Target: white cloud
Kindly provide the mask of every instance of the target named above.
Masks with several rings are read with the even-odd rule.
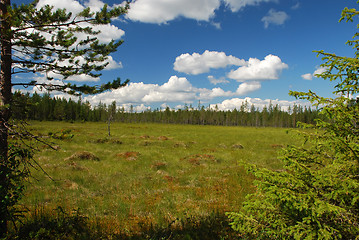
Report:
[[[84,3],[85,6],[90,8],[92,10],[90,11],[94,11],[97,12],[101,10],[101,9],[104,4],[102,1],[98,0],[87,0],[89,1]]]
[[[216,88],[210,89],[193,87],[191,83],[185,78],[181,78],[173,75],[168,81],[162,85],[155,84],[133,83],[121,88],[90,96],[85,97],[85,100],[87,100],[94,106],[98,105],[99,102],[110,104],[115,101],[119,104],[140,104],[147,103],[145,104],[156,103],[173,103],[177,102],[186,103],[191,103],[197,100],[211,100],[217,97],[229,97],[241,95],[254,91],[260,88],[260,83],[256,82],[244,83],[240,85],[236,92],[226,91],[220,88]]]
[[[210,95],[212,98],[217,97],[229,96],[233,95],[233,93],[229,91],[227,91],[227,92],[220,88],[213,88],[211,92],[211,95]]]
[[[73,14],[73,16],[81,12],[84,8],[78,1],[72,0],[39,0],[39,1],[36,6],[38,8],[40,8],[46,5],[54,6],[55,9],[59,9],[57,8],[63,9],[65,8],[68,12],[72,12]]]
[[[263,2],[278,2],[278,0],[224,0],[225,3],[231,8],[232,12],[234,12],[238,11],[247,6],[254,6],[259,4]]]
[[[96,82],[100,80],[100,78],[98,77],[92,77],[88,75],[84,74],[80,74],[82,75],[75,75],[71,76],[66,79],[67,81],[88,82]],[[35,80],[39,82],[46,83],[47,79],[47,77],[53,78],[54,80],[59,81],[63,80],[63,76],[59,74],[52,72],[48,72],[47,74],[43,73],[40,73],[37,75]],[[108,56],[107,62],[110,63],[104,68],[104,72],[106,70],[110,70],[122,68],[122,64],[121,62],[117,62],[111,57],[113,56]],[[75,60],[79,60],[80,65],[85,63],[85,62],[84,58],[80,56],[75,59]],[[68,61],[63,61],[58,63],[59,66],[66,66],[70,64]]]
[[[104,4],[102,1],[98,0],[81,1],[82,5],[79,1],[73,0],[39,0],[36,6],[38,9],[46,5],[54,6],[54,10],[65,8],[68,12],[72,12],[72,17],[75,18],[77,14],[85,9],[85,7],[91,7],[91,9],[95,11],[99,11]],[[79,26],[84,27],[90,26],[96,31],[102,31],[95,37],[102,43],[108,43],[113,40],[119,40],[125,33],[124,31],[115,26],[110,24],[104,25],[98,25],[92,26],[88,23],[80,23]],[[115,69],[122,68],[122,63],[114,60],[112,56],[108,56],[107,61],[100,63],[101,65],[106,62],[109,63],[104,70],[111,70]],[[87,81],[99,81],[99,78],[93,78],[87,75],[78,75],[76,76],[71,76],[66,80],[86,82]],[[68,66],[72,64],[67,60],[60,60],[56,57],[48,57],[44,60],[47,61],[55,60],[54,64],[61,66]],[[77,43],[78,42],[85,39],[89,37],[87,33],[75,33],[75,35],[78,39]],[[32,29],[28,29],[29,32],[35,31],[39,32],[46,38],[51,38],[54,33],[42,32]],[[48,72],[47,76],[55,78],[55,80],[64,79],[61,75],[56,74],[53,72]],[[86,63],[84,56],[79,56],[74,59],[74,61],[79,61],[79,65]],[[37,77],[41,78],[46,79],[45,75],[40,75]],[[27,56],[16,55],[16,57],[22,58]],[[72,46],[78,47],[76,43]],[[77,20],[81,20],[81,18],[77,18]],[[17,51],[21,52],[21,48]]]
[[[278,79],[280,73],[283,69],[288,68],[287,64],[283,63],[279,57],[272,55],[266,56],[264,60],[259,60],[255,58],[250,58],[247,62],[232,56],[228,56],[222,52],[214,52],[206,51],[201,55],[197,53],[191,54],[184,54],[176,59],[175,68],[187,73],[197,74],[203,72],[208,71],[212,68],[225,67],[228,65],[243,65],[236,70],[232,70],[228,75],[229,78],[242,82],[235,91],[226,91],[218,87],[211,89],[194,87],[185,77],[171,76],[167,82],[161,85],[156,84],[132,83],[122,88],[91,96],[86,98],[91,104],[96,105],[100,102],[108,104],[115,101],[119,104],[128,104],[173,103],[177,102],[188,103],[192,103],[197,100],[203,100],[208,101],[218,97],[225,97],[242,96],[260,89],[262,80],[273,79]],[[212,76],[207,76],[212,83],[229,82],[224,78],[216,79]]]
[[[138,83],[131,83],[128,85],[124,87],[95,95],[86,97],[86,101],[87,100],[93,105],[97,105],[100,101],[107,104],[112,102],[115,101],[119,104],[124,104],[129,103],[127,104],[141,103],[142,98],[148,93],[154,89],[158,87],[158,85],[156,84],[145,84],[142,82]]]
[[[283,63],[279,57],[274,55],[267,55],[264,60],[260,60],[256,58],[250,58],[246,65],[240,67],[236,70],[232,70],[228,75],[229,78],[234,79],[240,82],[251,80],[256,80],[254,81],[263,80],[271,80],[278,79],[280,74],[282,70],[288,68],[287,64]]]
[[[72,76],[67,79],[66,81],[62,81],[62,75],[55,74],[51,72],[47,74],[47,75],[43,73],[39,73],[31,79],[37,82],[37,84],[57,85],[62,86],[66,84],[68,79],[68,81],[85,82],[97,82],[101,79],[97,78],[93,78],[85,74]],[[47,90],[43,88],[34,86],[31,92],[32,93],[36,92],[40,93],[44,93],[48,91]],[[53,78],[53,80],[48,80],[47,76]],[[54,93],[59,94],[59,93],[54,92]]]
[[[82,82],[96,82],[100,81],[100,78],[98,77],[94,78],[84,74],[80,74],[82,75],[75,75],[71,76],[65,80],[71,81]],[[63,76],[57,75],[59,76],[54,76],[54,78],[62,79],[60,78]]]
[[[286,13],[282,11],[277,11],[273,9],[270,9],[267,15],[262,18],[262,22],[264,22],[264,27],[267,28],[268,28],[270,24],[281,25],[283,25],[285,21],[289,19],[289,15]]]
[[[313,75],[310,73],[305,74],[301,75],[302,78],[306,80],[312,80],[313,79]]]
[[[215,85],[222,83],[229,83],[228,79],[227,81],[224,77],[222,77],[218,79],[217,79],[213,76],[211,75],[207,77],[210,82],[211,83]]]
[[[237,94],[230,91],[224,91],[224,90],[220,88],[216,88],[210,89],[200,88],[202,89],[198,89],[198,91],[199,95],[197,99],[202,100],[210,100],[216,97],[227,97],[236,95]]]
[[[327,68],[323,67],[319,67],[314,71],[313,75],[316,76],[321,74],[325,72],[326,70],[327,72]]]
[[[238,96],[239,95],[245,95],[249,93],[260,89],[261,87],[261,86],[260,82],[252,81],[254,82],[245,82],[239,85],[239,86],[236,92]]]
[[[319,77],[316,75],[319,75],[325,72],[326,70],[327,72],[327,68],[323,67],[319,66],[321,67],[317,67],[313,74],[309,73],[307,73],[300,76],[305,80],[311,80],[315,77]]]
[[[218,97],[231,97],[243,95],[261,88],[260,82],[247,82],[240,84],[236,92],[226,91],[220,88],[207,89],[205,88],[194,88],[186,78],[180,78],[176,76],[172,76],[167,82],[161,85],[156,84],[132,83],[124,87],[117,89],[104,92],[99,94],[84,96],[83,101],[89,101],[92,106],[97,106],[100,102],[109,106],[114,100],[119,108],[123,107],[126,111],[130,111],[133,105],[133,111],[139,112],[149,110],[151,107],[144,105],[147,104],[159,103],[163,106],[168,106],[169,103],[193,103],[199,100],[206,102]],[[219,105],[220,109],[228,109],[232,110],[235,108],[239,109],[240,103],[245,100],[238,100],[238,98],[232,98],[234,99],[224,101]],[[58,92],[52,92],[53,95],[58,97],[75,98],[72,96]],[[39,83],[46,82],[43,76],[38,76],[36,79]],[[39,92],[44,93],[47,91],[35,88],[30,93]],[[62,84],[63,81],[53,80],[52,83],[57,84]],[[255,103],[253,99],[248,103]],[[272,103],[277,104],[274,100]],[[257,106],[260,102],[257,101]],[[180,108],[178,105],[176,108]]]
[[[91,0],[84,2],[84,5],[81,5],[79,1],[73,0],[40,0],[36,6],[38,9],[46,5],[54,6],[54,9],[61,9],[65,8],[67,11],[72,13],[72,17],[75,17],[79,13],[85,9],[85,7],[90,7],[92,11],[100,11],[104,4],[101,0]],[[94,31],[98,31],[102,32],[95,37],[102,43],[108,43],[113,40],[117,40],[122,38],[124,36],[125,32],[121,29],[115,26],[110,24],[93,26],[88,23],[82,23],[78,26],[85,27],[92,27]],[[76,33],[76,37],[77,37],[81,40],[88,38],[88,34],[82,33]]]
[[[147,103],[162,102],[192,102],[195,98],[196,100],[196,93],[194,92],[167,92],[153,91],[145,95],[142,99],[142,101]]]
[[[116,62],[113,58],[112,56],[108,56],[107,62],[109,63],[104,70],[111,70],[116,69],[123,68],[122,62]]]
[[[222,110],[224,111],[237,109],[238,111],[242,105],[249,101],[250,101],[250,98],[241,99],[237,98],[232,98],[234,99],[229,99],[225,100],[221,103],[213,104],[209,105],[211,106],[209,107],[213,109],[218,108],[218,110]]]
[[[118,40],[122,38],[125,34],[125,32],[117,27],[113,25],[108,24],[106,25],[102,25],[92,26],[93,30],[96,31],[100,31],[100,35],[99,33],[96,37],[101,43],[108,43],[112,41],[113,40]],[[84,34],[83,34],[79,36],[81,39],[85,39],[86,36],[86,39],[88,35]],[[87,27],[85,26],[89,24],[86,24],[81,27]]]
[[[261,110],[266,106],[267,108],[271,103],[273,107],[274,106],[279,105],[282,111],[288,111],[289,107],[293,108],[293,104],[310,107],[310,103],[296,100],[297,101],[279,100],[277,99],[273,100],[269,99],[251,98],[247,97],[243,99],[237,98],[227,99],[220,103],[210,105],[210,108],[214,109],[218,108],[218,110],[221,110],[226,111],[230,110],[230,111],[235,109],[240,110],[242,105],[246,107],[245,111],[249,111],[252,105],[257,109],[257,108]]]
[[[278,2],[278,0],[194,0],[138,0],[131,3],[127,16],[127,18],[133,21],[138,21],[147,23],[164,24],[179,17],[183,17],[200,21],[210,21],[215,15],[215,11],[223,4],[233,12],[237,12],[247,6],[253,6],[268,2]],[[221,27],[217,24],[213,25],[217,27]]]
[[[195,0],[197,1],[189,0],[137,0],[130,4],[130,8],[127,15],[128,18],[133,21],[139,21],[149,23],[155,23],[159,24],[168,22],[182,16],[187,18],[194,19],[200,21],[209,21],[214,15],[216,10],[220,5],[220,0]]]
[[[176,91],[188,91],[186,92],[192,91],[192,87],[193,88],[189,81],[185,78],[179,78],[176,76],[172,76],[167,83],[165,83],[161,86],[159,88],[160,91],[164,92],[169,91],[169,92]]]
[[[149,103],[154,102],[185,102],[194,100],[196,97],[196,91],[189,82],[186,78],[179,78],[176,76],[172,76],[167,83],[165,83],[161,86],[156,85],[156,87],[146,94],[141,100],[141,101]]]
[[[130,104],[121,104],[116,106],[118,107],[116,108],[123,108],[125,112],[132,112],[130,111],[137,112],[142,112],[146,111],[151,110],[151,107],[150,106],[146,106],[143,104],[136,105]]]
[[[222,29],[221,24],[222,23],[215,22],[210,23],[217,29],[219,30]]]
[[[144,103],[167,102],[190,102],[196,99],[197,94],[198,90],[191,85],[186,78],[179,78],[176,76],[172,76],[168,81],[162,85],[155,84],[133,83],[121,88],[98,94],[94,96],[89,96],[85,98],[92,104],[97,105],[100,101],[103,103],[110,103],[115,101],[119,104],[137,104]]]
[[[203,54],[196,53],[190,54],[189,53],[183,54],[177,57],[174,64],[174,70],[185,73],[195,75],[205,73],[210,71],[210,69],[222,68],[233,65],[238,66],[244,65],[245,61],[237,58],[231,55],[227,56],[224,52],[210,51],[206,50]]]

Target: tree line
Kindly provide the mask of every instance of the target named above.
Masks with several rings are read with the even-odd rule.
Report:
[[[292,128],[297,126],[297,122],[302,122],[310,124],[314,123],[315,119],[319,118],[319,110],[304,106],[294,104],[286,111],[282,110],[280,106],[271,104],[260,109],[245,102],[237,109],[224,111],[217,108],[207,108],[200,104],[195,109],[192,105],[186,106],[182,109],[173,110],[168,107],[164,109],[147,110],[142,112],[135,112],[132,107],[127,111],[122,107],[117,107],[115,101],[108,105],[100,103],[96,106],[92,106],[88,101],[84,101],[80,98],[76,100],[54,97],[47,93],[41,95],[36,93],[32,94],[24,94],[20,92],[15,92],[13,98],[13,119],[48,121],[90,121],[94,122],[107,121],[111,121],[127,123],[157,123],[180,124],[207,125],[236,126],[271,127],[288,127]]]

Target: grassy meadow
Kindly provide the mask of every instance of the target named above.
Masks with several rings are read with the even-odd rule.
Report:
[[[40,145],[41,151],[36,154],[35,158],[43,169],[50,177],[46,176],[40,169],[34,170],[21,203],[29,209],[43,209],[43,211],[50,211],[60,206],[65,209],[78,209],[89,218],[101,222],[103,227],[114,233],[135,233],[147,226],[154,226],[180,228],[184,221],[191,219],[203,219],[214,214],[224,216],[225,211],[237,211],[246,194],[252,191],[251,184],[253,178],[247,174],[241,162],[254,163],[264,167],[275,169],[281,168],[281,163],[277,160],[278,150],[289,144],[295,144],[296,139],[284,128],[257,128],[153,124],[133,124],[111,123],[111,137],[108,136],[107,123],[31,122],[29,127],[33,133],[55,136],[48,139],[57,150]]]

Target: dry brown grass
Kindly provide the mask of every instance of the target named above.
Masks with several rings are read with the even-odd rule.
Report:
[[[139,152],[124,152],[122,153],[118,153],[116,156],[123,159],[130,161],[134,161],[137,160],[140,154]]]

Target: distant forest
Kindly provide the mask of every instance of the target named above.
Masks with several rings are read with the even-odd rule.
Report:
[[[19,92],[15,92],[13,96],[13,101],[12,110],[14,119],[27,120],[52,121],[91,121],[96,122],[103,121],[107,121],[129,123],[158,123],[181,124],[210,125],[233,126],[272,127],[284,127],[295,128],[298,121],[308,123],[313,123],[315,119],[319,118],[318,111],[305,106],[294,105],[287,111],[281,110],[280,106],[270,104],[261,110],[252,105],[245,103],[238,109],[224,111],[216,109],[210,109],[199,105],[196,109],[191,106],[187,106],[183,109],[174,110],[169,108],[163,109],[150,110],[141,112],[127,111],[122,107],[117,107],[115,102],[109,105],[100,103],[98,106],[91,106],[89,102],[85,102],[80,99],[78,101],[68,100],[64,98],[55,98],[47,94],[40,95],[36,93],[32,95]]]

